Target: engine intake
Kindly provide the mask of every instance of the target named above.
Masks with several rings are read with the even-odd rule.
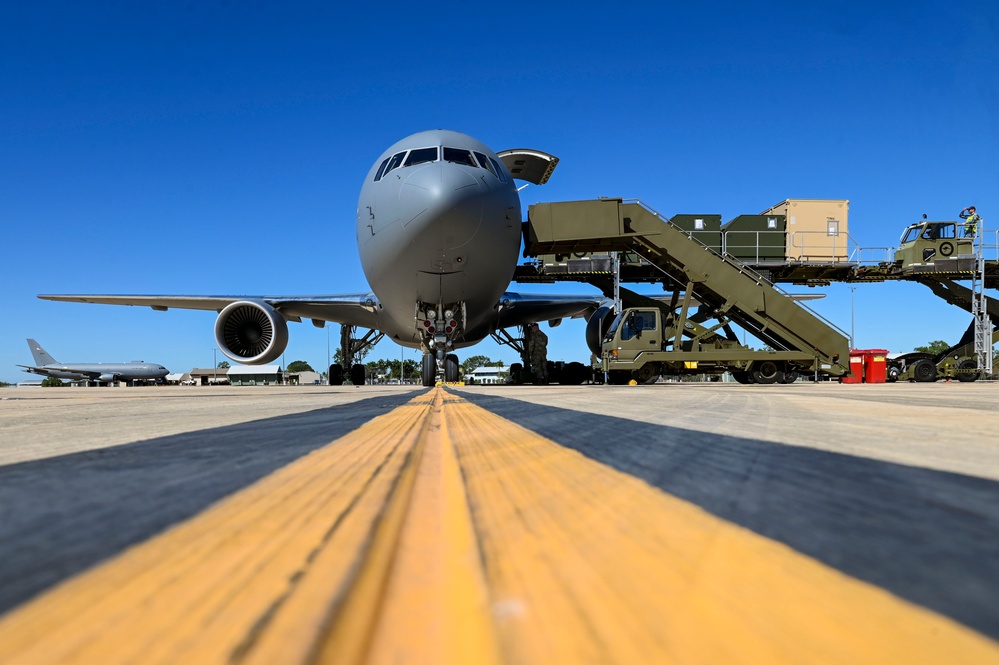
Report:
[[[585,339],[588,347],[594,355],[599,357],[601,354],[602,338],[613,321],[615,313],[612,307],[606,306],[601,306],[591,315],[587,322],[587,326],[585,332]]]
[[[265,364],[278,358],[284,351],[288,343],[288,332],[286,320],[274,308],[263,302],[245,301],[238,301],[230,304],[220,312],[215,325],[215,336],[217,344],[224,355],[237,362],[254,365]]]

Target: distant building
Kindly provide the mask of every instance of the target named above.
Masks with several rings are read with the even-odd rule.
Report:
[[[228,382],[232,385],[244,386],[249,385],[277,385],[282,384],[283,374],[279,365],[238,365],[240,366],[230,367],[227,374]]]
[[[286,379],[289,384],[294,385],[319,385],[322,381],[322,375],[313,371],[302,371],[295,373],[286,373]]]
[[[510,370],[509,366],[504,366],[500,367],[480,367],[465,375],[464,379],[466,383],[470,383],[487,385],[494,384],[504,384],[509,374]]]
[[[232,368],[197,368],[191,370],[188,374],[190,379],[182,379],[182,382],[192,380],[198,385],[226,384],[230,382],[227,377]]]

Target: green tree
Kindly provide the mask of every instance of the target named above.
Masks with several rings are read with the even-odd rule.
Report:
[[[219,362],[217,366],[218,369],[226,369],[230,368],[230,364],[228,361],[222,360],[224,361]]]
[[[41,387],[63,387],[67,385],[63,381],[58,378],[54,377],[46,377],[41,383]]]
[[[362,364],[364,364],[364,359],[373,347],[369,346],[355,355],[355,362]],[[335,350],[333,357],[333,364],[342,364],[343,354],[339,348]]]
[[[935,355],[943,352],[950,348],[950,344],[942,340],[934,340],[927,345],[918,347],[913,350],[917,352],[930,353]]]
[[[307,371],[314,372],[315,370],[310,366],[308,362],[300,360],[296,360],[289,364],[287,368],[287,372],[292,373],[297,373]]]
[[[494,362],[491,359],[484,355],[476,355],[469,357],[461,363],[460,368],[462,377],[463,376],[470,373],[476,369],[481,367],[496,366]]]

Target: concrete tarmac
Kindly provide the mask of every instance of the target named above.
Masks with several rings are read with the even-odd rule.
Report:
[[[471,386],[446,390],[457,399],[535,434],[600,469],[639,481],[649,492],[680,501],[726,523],[962,627],[999,649],[999,607],[995,602],[999,563],[999,384],[940,384],[743,386],[732,384],[660,384],[652,386],[506,387]],[[19,608],[68,580],[196,516],[229,497],[427,393],[423,387],[302,387],[200,387],[0,390],[0,612],[16,618]],[[486,520],[471,491],[472,521],[480,543],[491,542]],[[466,484],[475,487],[474,452],[455,446]],[[587,492],[610,505],[616,500],[595,485]],[[614,662],[613,653],[594,660]]]

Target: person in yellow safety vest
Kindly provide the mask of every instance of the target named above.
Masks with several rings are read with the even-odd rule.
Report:
[[[977,214],[975,206],[969,206],[962,210],[959,216],[964,220],[965,232],[965,237],[976,236],[977,234],[978,225],[982,218]]]

